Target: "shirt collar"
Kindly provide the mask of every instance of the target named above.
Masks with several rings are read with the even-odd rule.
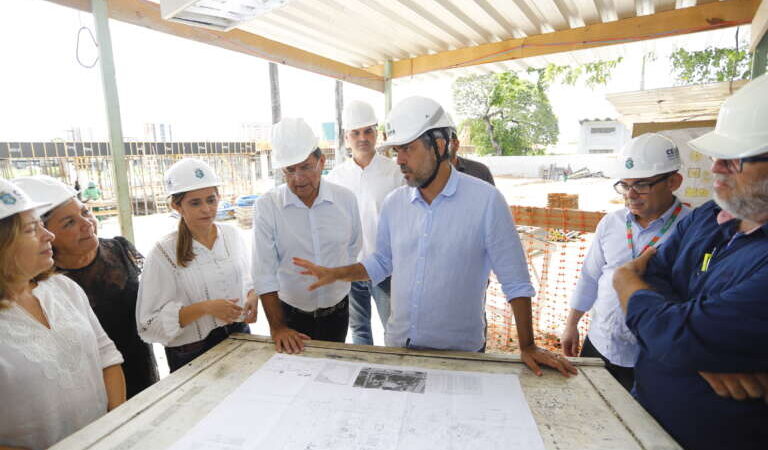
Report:
[[[459,171],[454,169],[449,163],[449,168],[452,169],[448,180],[442,191],[438,194],[436,198],[439,197],[444,196],[448,197],[453,196],[456,192],[460,175],[458,175]],[[419,191],[418,187],[409,187],[410,191],[410,202],[412,203],[417,200],[424,201],[420,191]]]
[[[652,227],[658,223],[666,223],[666,222],[672,214],[679,203],[680,205],[680,201],[675,195],[673,205],[664,212],[661,216],[650,223],[646,229]],[[628,220],[640,227],[640,226],[635,217],[628,208],[625,208],[626,212],[626,216]]]
[[[291,205],[301,208],[307,208],[303,201],[295,194],[291,190],[285,182],[281,187],[283,190],[283,208],[287,207]],[[334,203],[334,198],[333,193],[327,186],[328,183],[321,177],[318,195],[313,204],[313,207],[323,202],[327,202]]]
[[[734,217],[731,220],[718,224],[721,234],[724,238],[729,240],[733,238],[733,236],[739,233],[738,228],[740,223],[739,219]],[[716,203],[712,210],[713,220],[717,222],[717,216],[723,209],[718,205]],[[764,236],[768,236],[768,223],[761,226],[751,234],[761,231]]]

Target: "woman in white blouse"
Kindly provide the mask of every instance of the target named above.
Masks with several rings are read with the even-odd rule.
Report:
[[[33,203],[22,189],[0,178],[0,397],[3,405],[0,409],[0,448],[42,449],[50,446],[93,421],[125,401],[125,383],[121,367],[123,359],[100,325],[91,309],[86,295],[78,285],[63,275],[53,275],[52,242],[54,236],[42,226],[37,210],[47,204]]]
[[[211,167],[201,160],[186,158],[174,164],[165,174],[165,184],[172,208],[180,214],[178,230],[160,239],[146,258],[140,283],[137,310],[137,321],[140,336],[147,342],[156,342],[164,345],[171,373],[185,365],[235,332],[249,333],[248,324],[256,321],[257,297],[252,288],[248,255],[238,230],[232,226],[214,223],[219,201],[218,187],[221,183]]]

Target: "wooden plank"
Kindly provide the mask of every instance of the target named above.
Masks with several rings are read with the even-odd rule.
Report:
[[[717,29],[751,23],[760,0],[729,0],[729,1],[710,3],[638,17],[633,17],[605,23],[599,23],[583,27],[468,47],[396,61],[393,65],[393,77],[398,78],[435,71],[565,52],[692,33]],[[379,76],[383,75],[384,68],[381,64],[367,68],[370,72]]]
[[[404,349],[364,348],[358,346],[311,341],[302,356],[378,364],[418,367],[432,369],[511,374],[518,375],[525,396],[547,449],[649,449],[638,437],[657,444],[656,448],[668,449],[678,448],[672,439],[648,416],[642,414],[641,408],[602,367],[579,366],[579,376],[566,379],[556,372],[548,370],[538,378],[521,363],[508,360],[484,360],[481,354],[479,359],[460,357],[452,358],[445,352],[415,352]],[[95,449],[147,450],[168,448],[192,428],[274,354],[274,348],[267,338],[239,335],[214,348],[186,368],[172,374],[151,388],[55,446],[54,450]],[[595,384],[596,374],[602,372],[609,379],[598,388]],[[260,405],[254,405],[254,417],[269,411],[259,411]],[[655,435],[652,442],[644,433],[652,431]],[[627,403],[615,406],[614,401]]]
[[[717,116],[721,105],[732,94],[746,84],[747,80],[738,80],[733,82],[723,82],[700,85],[681,86],[648,90],[609,94],[606,97],[613,105],[621,116],[621,120],[629,123],[646,122],[665,122],[715,120]]]
[[[618,417],[625,423],[629,430],[644,448],[658,450],[676,450],[681,448],[645,409],[641,407],[627,391],[605,370],[586,367],[579,370],[588,379],[594,388],[614,410]]]
[[[458,360],[479,361],[514,362],[522,362],[518,354],[466,352],[456,351],[431,351],[392,347],[360,345],[351,345],[325,341],[311,340],[305,343],[306,347],[322,349],[332,349],[373,354],[404,355]],[[577,366],[595,366],[604,367],[602,360],[598,358],[591,358],[571,357],[567,359]],[[250,334],[237,334],[230,337],[234,340],[243,340],[273,344],[274,342],[270,337]]]
[[[634,123],[632,129],[632,138],[647,133],[653,133],[668,130],[709,127],[707,128],[714,128],[716,124],[716,120],[703,120],[699,121],[664,122]]]
[[[521,226],[530,226],[544,228],[555,228],[570,231],[594,232],[599,222],[606,213],[604,212],[583,211],[579,210],[555,208],[548,208],[512,205],[510,208],[516,225]]]
[[[237,29],[227,32],[223,32],[194,27],[174,22],[163,20],[160,16],[160,5],[147,0],[109,0],[109,18],[180,37],[258,57],[273,62],[287,65],[356,84],[382,92],[384,88],[383,77],[355,67],[241,30]],[[47,1],[87,12],[91,11],[91,0],[47,0]]]

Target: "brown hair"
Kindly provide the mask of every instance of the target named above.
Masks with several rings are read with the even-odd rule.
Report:
[[[22,229],[22,221],[19,213],[0,219],[0,309],[10,306],[10,302],[6,297],[8,294],[8,285],[18,281],[18,261],[15,249],[16,243]],[[35,276],[31,281],[35,284],[48,278],[54,273],[53,266],[51,268]]]
[[[176,254],[177,264],[182,267],[186,267],[188,263],[192,261],[196,256],[192,248],[193,240],[193,236],[180,212],[180,216],[179,220],[177,237]],[[173,205],[180,207],[182,201],[186,193],[186,191],[171,195],[171,201]]]

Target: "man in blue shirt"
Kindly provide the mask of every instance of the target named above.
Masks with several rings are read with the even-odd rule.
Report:
[[[539,363],[556,368],[566,376],[577,371],[566,359],[537,347],[533,339],[530,298],[534,293],[521,245],[509,209],[501,193],[488,183],[461,173],[451,167],[449,160],[450,120],[438,102],[422,97],[409,97],[392,109],[386,128],[387,139],[384,145],[393,149],[407,185],[392,192],[383,203],[375,251],[358,264],[333,268],[322,267],[295,257],[294,262],[305,269],[302,273],[318,277],[311,289],[342,280],[350,281],[369,279],[377,283],[392,274],[391,316],[387,326],[385,339],[388,346],[471,351],[482,351],[485,346],[484,295],[490,269],[494,270],[513,309],[522,359],[536,374],[541,374]]]
[[[658,252],[651,250],[616,270],[613,283],[627,316],[627,324],[639,341],[640,351],[635,368],[635,397],[683,447],[695,449],[768,449],[768,344],[768,158],[768,77],[762,76],[744,87],[722,105],[716,130],[690,142],[692,148],[713,158],[715,201],[706,203],[681,221],[676,230]]]
[[[579,339],[578,322],[587,311],[591,311],[591,323],[580,356],[602,358],[610,374],[629,391],[635,382],[633,368],[639,349],[636,338],[625,324],[625,316],[619,305],[617,296],[612,284],[613,274],[618,267],[630,261],[648,247],[657,247],[667,239],[677,222],[689,213],[690,209],[675,197],[674,192],[682,183],[679,152],[674,142],[660,134],[648,133],[637,137],[628,142],[617,161],[616,175],[619,179],[614,185],[614,189],[623,196],[626,207],[608,214],[598,224],[592,243],[582,265],[580,276],[571,299],[571,307],[561,339],[563,353],[567,356],[579,356]]]

